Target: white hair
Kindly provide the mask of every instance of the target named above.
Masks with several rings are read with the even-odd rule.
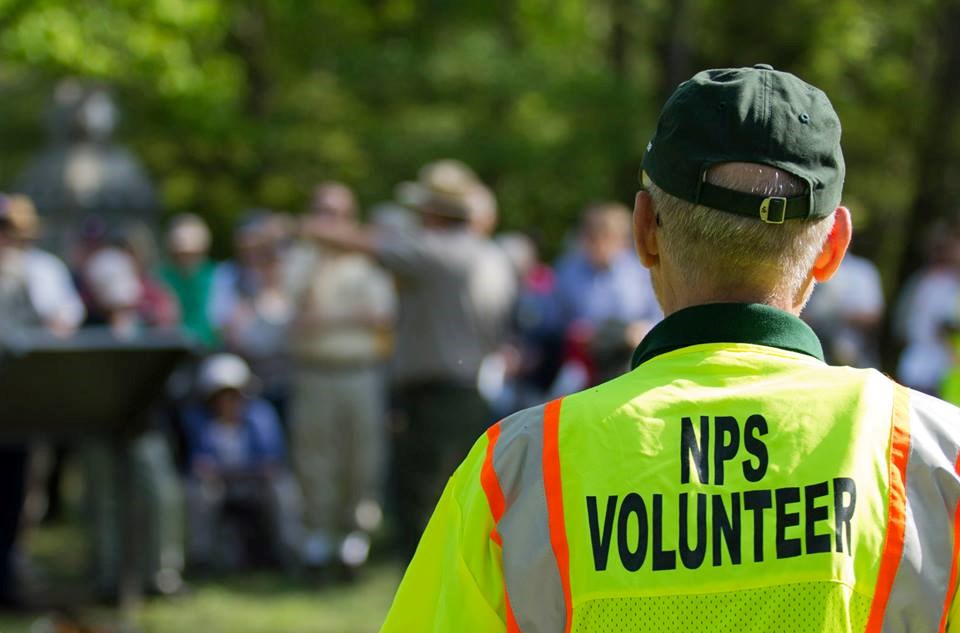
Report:
[[[687,287],[715,296],[742,296],[745,292],[756,295],[758,300],[770,300],[778,297],[796,300],[805,288],[812,267],[833,225],[834,215],[815,220],[789,220],[781,224],[768,224],[757,218],[749,218],[687,202],[669,194],[648,181],[648,186],[660,227],[658,233],[662,257],[671,263]],[[766,196],[790,197],[804,194],[808,184],[788,172],[763,165],[748,163],[725,163],[711,168],[706,175],[706,182],[726,188]]]
[[[211,241],[211,234],[208,225],[198,216],[188,213],[183,213],[176,216],[171,220],[167,235],[167,245],[170,252],[199,253],[204,253],[209,249]]]
[[[142,296],[143,289],[133,257],[125,251],[115,247],[108,247],[99,250],[86,262],[83,272],[93,297],[100,305],[108,310],[124,309],[135,306]]]

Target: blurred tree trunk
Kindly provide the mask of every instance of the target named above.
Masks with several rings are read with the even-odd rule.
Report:
[[[607,64],[613,81],[612,96],[616,103],[615,111],[618,112],[610,129],[613,140],[612,147],[616,148],[616,158],[613,165],[612,184],[612,191],[622,193],[623,201],[628,203],[627,193],[637,190],[636,174],[638,159],[636,150],[628,141],[633,123],[625,113],[629,92],[629,62],[631,31],[630,18],[631,4],[630,0],[609,0],[608,8],[610,23],[610,29],[606,47]]]
[[[690,5],[689,0],[676,0],[668,3],[668,11],[662,31],[663,35],[656,43],[655,50],[659,68],[659,83],[657,89],[658,102],[663,105],[673,92],[678,84],[688,78],[691,74],[690,63],[690,49],[688,39],[688,23],[691,17]]]
[[[228,49],[235,53],[242,63],[246,80],[245,111],[247,115],[255,119],[266,119],[269,110],[270,74],[267,61],[267,35],[265,11],[259,2],[254,2],[241,10],[230,30],[227,42]]]
[[[630,6],[629,0],[610,0],[610,19],[611,27],[607,53],[610,67],[617,82],[622,83],[626,80],[628,65],[628,13]]]
[[[935,222],[956,214],[958,207],[956,196],[960,191],[952,176],[958,167],[957,146],[954,141],[957,119],[960,113],[960,1],[945,0],[934,28],[937,56],[930,81],[929,104],[927,114],[919,130],[914,159],[916,193],[905,218],[903,235],[909,237],[899,261],[897,288],[901,288],[906,280],[923,265],[926,259],[926,238]]]

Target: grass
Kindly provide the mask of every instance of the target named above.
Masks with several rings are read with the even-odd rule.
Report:
[[[397,569],[390,565],[371,568],[356,584],[323,590],[317,590],[272,574],[260,574],[218,583],[198,585],[190,597],[173,601],[154,601],[144,607],[140,623],[144,630],[150,633],[170,633],[186,631],[201,631],[207,633],[374,633],[379,630],[399,578]]]
[[[233,576],[222,579],[191,582],[189,594],[179,598],[147,600],[137,615],[137,625],[146,633],[376,633],[383,621],[399,579],[399,566],[383,562],[370,566],[354,583],[321,588],[305,580],[289,578],[277,573],[260,572]],[[84,575],[86,554],[79,525],[71,524],[39,528],[32,533],[27,545],[32,560],[44,582],[43,586],[52,593],[76,594],[90,583]],[[53,627],[51,614],[26,615],[0,612],[0,633],[82,633],[118,630],[115,616],[105,609],[81,608],[76,614],[90,629]]]

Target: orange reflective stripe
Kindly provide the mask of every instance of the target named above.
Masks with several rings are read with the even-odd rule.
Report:
[[[867,633],[878,633],[882,630],[883,619],[888,599],[902,554],[906,519],[906,469],[910,445],[908,400],[910,396],[908,390],[900,385],[895,385],[891,429],[887,530],[874,597],[866,630]]]
[[[489,428],[486,434],[488,442],[486,454],[481,473],[481,484],[487,499],[495,525],[490,536],[497,544],[502,546],[502,539],[496,527],[505,512],[505,499],[493,465],[493,460],[495,448],[500,435],[500,422]]]
[[[485,458],[481,472],[481,484],[487,499],[495,525],[489,537],[502,548],[502,538],[496,526],[501,519],[505,511],[505,498],[493,465],[494,452],[500,435],[500,422],[489,428],[486,434],[488,442]],[[507,590],[504,583],[505,616],[507,633],[520,633],[511,607]]]
[[[958,571],[958,557],[960,557],[960,501],[958,501],[954,514],[953,537],[953,554],[952,563],[948,586],[939,629],[940,633],[944,633],[946,629],[948,615],[955,596],[956,590]],[[955,464],[955,472],[960,474],[960,453],[959,451]]]
[[[562,398],[551,401],[546,405],[544,415],[543,470],[545,493],[549,521],[551,545],[556,559],[565,601],[566,614],[564,633],[570,633],[572,622],[572,607],[569,568],[569,549],[565,526],[561,477],[561,470],[558,435]]]
[[[509,596],[505,588],[506,622],[506,633],[520,633],[520,630],[515,619],[509,599]]]

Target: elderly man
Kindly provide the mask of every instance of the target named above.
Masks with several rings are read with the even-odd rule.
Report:
[[[876,371],[827,366],[815,334],[797,317],[815,284],[830,279],[841,263],[851,236],[850,214],[840,203],[844,172],[839,121],[825,94],[788,73],[757,67],[704,71],[681,85],[665,106],[643,162],[647,189],[637,195],[634,213],[635,242],[666,316],[638,345],[632,372],[594,388],[517,414],[490,428],[451,480],[401,586],[384,631],[874,631],[956,631],[957,525],[960,479],[954,466],[960,446],[960,413],[950,405],[899,386]]]
[[[396,297],[391,279],[375,262],[362,254],[307,241],[291,251],[287,265],[286,283],[297,313],[288,338],[296,364],[292,400],[292,455],[303,491],[308,535],[304,553],[307,564],[318,568],[336,562],[355,569],[367,560],[370,533],[379,526],[386,442],[383,366],[390,352]],[[315,188],[311,203],[311,219],[347,230],[356,227],[357,202],[352,191],[340,182],[325,182]]]
[[[211,299],[216,266],[208,257],[211,240],[211,235],[208,225],[199,217],[192,214],[179,214],[171,220],[166,237],[168,260],[160,270],[162,279],[173,291],[180,305],[182,328],[198,342],[206,347],[216,347],[218,339],[211,316]]]

